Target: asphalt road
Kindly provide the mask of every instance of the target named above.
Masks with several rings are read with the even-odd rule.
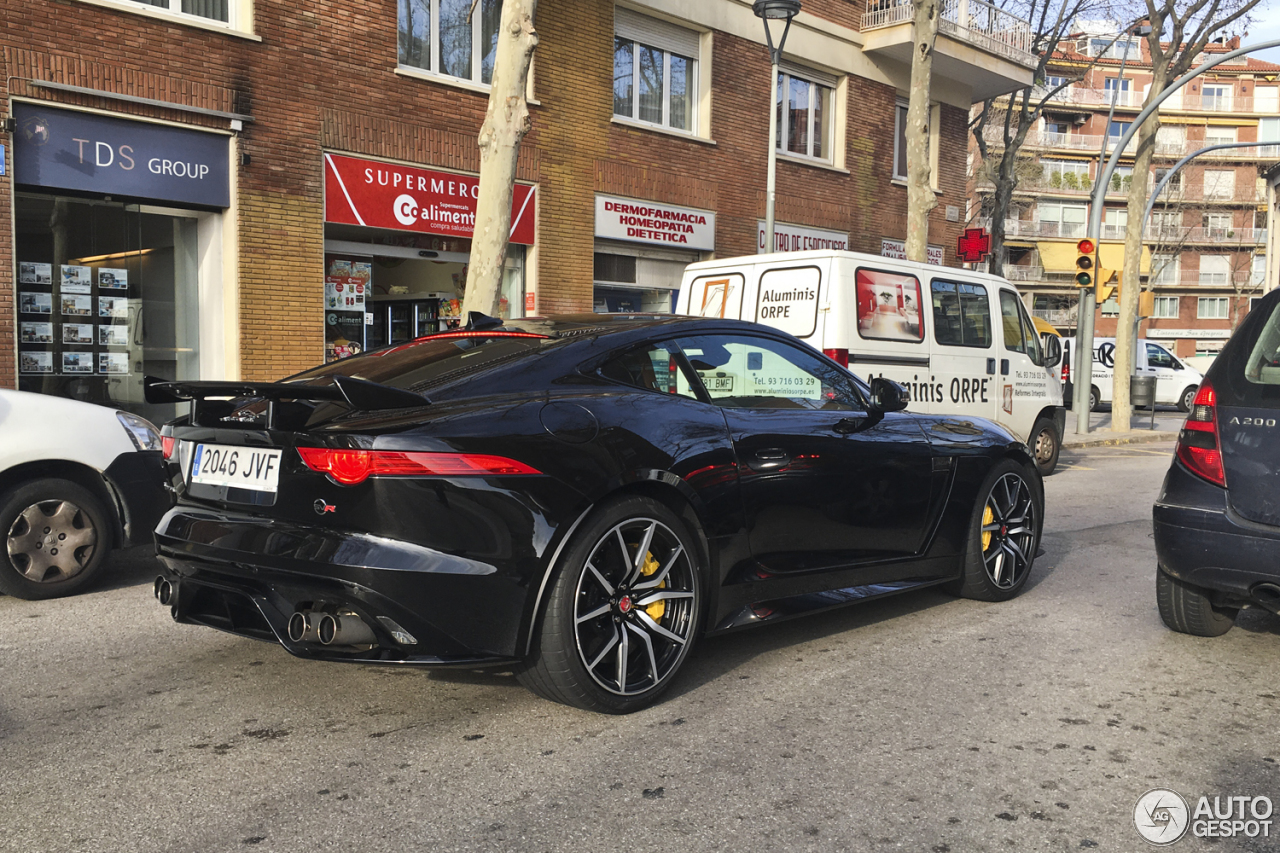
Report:
[[[1156,615],[1150,511],[1171,447],[1148,444],[1063,452],[1063,469],[1046,482],[1049,509],[1044,548],[1026,592],[1011,603],[981,604],[926,591],[701,643],[671,695],[657,707],[622,719],[589,714],[540,701],[503,674],[435,673],[299,661],[270,645],[174,623],[149,594],[154,562],[139,549],[119,556],[106,586],[72,599],[37,604],[0,597],[0,851],[317,851],[836,850],[991,851],[1147,849],[1131,822],[1136,799],[1151,787],[1169,787],[1187,796],[1267,795],[1279,803],[1280,617],[1248,610],[1228,636],[1208,641],[1169,632]],[[1217,842],[1215,850],[1275,850],[1271,839]],[[1186,837],[1178,850],[1209,849],[1209,842]]]

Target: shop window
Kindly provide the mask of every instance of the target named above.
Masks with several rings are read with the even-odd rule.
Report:
[[[669,313],[673,311],[684,267],[697,257],[679,261],[651,258],[608,252],[597,252],[594,256],[594,312],[599,313]]]
[[[201,350],[198,287],[198,215],[141,206],[19,193],[15,200],[18,286],[19,390],[58,395],[121,408],[160,422],[176,415],[176,407],[146,404],[143,393],[143,376],[172,380],[199,379]]]
[[[902,275],[860,268],[856,274],[856,300],[859,335],[864,338],[918,342],[923,341],[923,326],[920,313],[921,291],[919,281],[913,276]]]
[[[400,66],[486,85],[491,83],[502,0],[399,0],[398,35]]]
[[[987,290],[982,285],[935,280],[931,284],[936,341],[944,345],[989,348],[991,344],[991,319]]]
[[[615,10],[614,89],[614,116],[690,133],[697,133],[697,111],[699,34],[619,7]]]

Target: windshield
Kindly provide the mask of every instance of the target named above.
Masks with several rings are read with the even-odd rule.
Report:
[[[531,354],[559,341],[538,333],[505,329],[488,332],[465,332],[445,333],[339,360],[290,377],[290,382],[309,382],[335,376],[346,376],[420,393],[428,389],[471,376]]]

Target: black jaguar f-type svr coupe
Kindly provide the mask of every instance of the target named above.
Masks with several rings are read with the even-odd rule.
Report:
[[[910,414],[904,390],[883,378],[866,382],[785,333],[744,322],[659,315],[570,315],[502,322],[478,316],[470,326],[327,364],[277,383],[195,382],[157,384],[149,393],[192,401],[190,414],[163,428],[163,447],[177,504],[159,523],[155,540],[166,569],[154,589],[175,619],[279,643],[300,657],[370,663],[513,667],[524,684],[548,699],[602,712],[626,713],[650,704],[670,685],[698,637],[941,583],[963,596],[996,601],[1017,595],[1031,572],[1043,519],[1042,482],[1025,444],[985,419]]]

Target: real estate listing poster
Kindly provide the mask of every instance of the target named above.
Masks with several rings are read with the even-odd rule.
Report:
[[[90,352],[62,352],[62,374],[92,374],[94,370],[94,354]]]
[[[80,316],[87,317],[92,315],[92,297],[87,295],[65,295],[61,297],[61,314],[64,316]]]
[[[53,353],[46,351],[21,351],[20,356],[20,373],[53,373]]]
[[[126,269],[110,268],[99,268],[97,277],[99,289],[127,290],[128,286],[128,272]]]
[[[52,315],[52,295],[48,293],[30,292],[21,292],[19,312],[27,314],[39,314]]]
[[[64,323],[62,327],[62,342],[65,344],[86,344],[90,345],[94,343],[94,326],[90,324],[84,324]]]
[[[128,327],[124,325],[103,325],[99,327],[99,344],[105,346],[127,346],[129,342],[128,339]]]
[[[43,322],[21,322],[20,327],[20,342],[25,343],[53,343],[53,323]]]
[[[47,263],[21,262],[19,266],[19,280],[21,284],[43,285],[48,286],[52,284],[52,264]]]
[[[128,353],[98,353],[98,372],[102,374],[125,374],[129,373]]]
[[[72,293],[89,294],[91,290],[92,278],[92,268],[87,266],[71,265],[61,265],[61,293]]]
[[[128,315],[129,299],[122,297],[114,297],[98,296],[98,316],[105,318],[116,318],[127,319]]]

